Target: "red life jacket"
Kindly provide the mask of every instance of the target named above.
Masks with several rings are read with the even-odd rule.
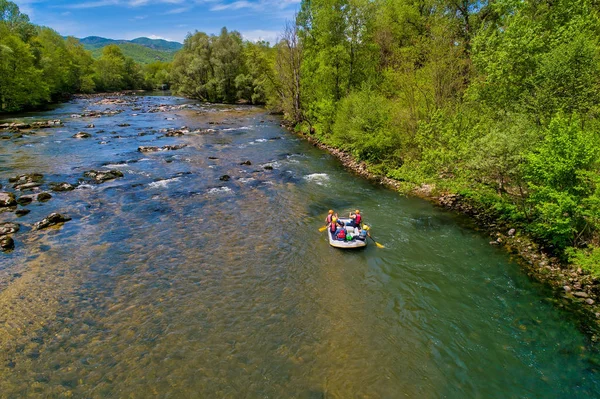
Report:
[[[355,223],[358,227],[360,225],[362,218],[360,214],[356,214],[355,217]]]
[[[327,218],[326,219],[326,223],[331,223],[333,216],[332,214],[328,214]]]
[[[337,224],[332,222],[330,224],[330,230],[332,233],[336,233],[335,232],[337,228]]]
[[[346,229],[344,228],[342,228],[338,234],[337,237],[339,239],[345,239],[346,237]]]

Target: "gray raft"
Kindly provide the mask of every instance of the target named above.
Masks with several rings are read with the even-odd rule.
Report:
[[[350,241],[341,241],[333,239],[331,233],[329,229],[327,229],[327,233],[330,245],[337,248],[347,249],[352,248],[359,248],[367,246],[367,240],[363,241],[356,238]],[[357,237],[359,232],[357,228],[346,226],[346,234],[352,234],[352,236]],[[338,220],[342,222],[346,225],[352,220],[348,218],[339,218]]]

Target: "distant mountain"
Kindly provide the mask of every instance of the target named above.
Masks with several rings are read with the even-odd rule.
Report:
[[[182,43],[168,41],[161,39],[153,39],[142,37],[131,40],[119,40],[111,39],[95,36],[90,36],[79,40],[83,44],[86,49],[91,51],[94,58],[99,58],[102,52],[102,48],[110,44],[114,44],[120,47],[124,55],[133,58],[137,63],[146,64],[156,61],[162,61],[169,62],[173,60],[175,52],[183,47]]]

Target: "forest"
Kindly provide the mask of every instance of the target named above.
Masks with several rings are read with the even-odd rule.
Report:
[[[295,19],[287,23],[277,44],[245,42],[239,32],[224,29],[217,35],[191,32],[171,63],[157,62],[142,67],[123,55],[117,46],[107,46],[97,61],[73,38],[63,39],[55,30],[34,25],[10,1],[0,0],[0,112],[16,111],[59,100],[70,94],[170,86],[175,94],[210,102],[266,104],[272,110],[282,112],[290,125],[324,143],[350,152],[357,160],[366,162],[372,172],[398,180],[408,189],[428,184],[438,192],[455,192],[494,219],[518,229],[556,255],[600,277],[600,79],[600,32],[599,5],[591,0],[302,0]]]
[[[600,277],[600,226],[599,41],[600,25],[598,4],[589,0],[443,0],[304,0],[295,20],[287,26],[278,47],[279,92],[286,116],[301,130],[330,145],[343,149],[369,165],[372,172],[398,180],[408,188],[426,184],[434,186],[438,192],[455,192],[494,219],[523,231],[551,252]]]

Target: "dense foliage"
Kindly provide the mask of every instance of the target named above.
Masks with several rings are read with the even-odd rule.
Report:
[[[10,112],[39,106],[59,100],[70,94],[147,88],[157,88],[168,86],[170,82],[169,66],[162,63],[153,63],[143,68],[124,55],[119,47],[112,45],[104,48],[98,60],[94,60],[77,39],[70,37],[65,39],[52,29],[31,24],[27,15],[20,12],[16,4],[6,0],[0,0],[0,112]]]
[[[433,184],[440,190],[458,192],[494,216],[520,228],[556,253],[568,256],[573,262],[600,275],[600,161],[599,107],[600,99],[600,24],[598,3],[588,0],[525,1],[516,0],[303,0],[295,22],[285,28],[276,59],[279,103],[290,121],[327,143],[346,149],[359,159],[368,162],[374,170],[409,184]]]
[[[229,32],[224,27],[219,35],[208,35],[202,32],[196,32],[187,36],[185,40],[183,49],[176,54],[172,67],[173,90],[177,93],[189,97],[211,102],[234,102],[238,100],[243,100],[252,103],[265,103],[267,97],[272,89],[273,69],[271,65],[274,53],[268,44],[263,42],[256,43],[244,42],[237,31]]]

